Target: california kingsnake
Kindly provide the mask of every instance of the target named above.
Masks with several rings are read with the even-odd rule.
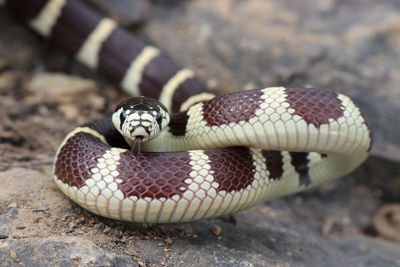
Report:
[[[123,137],[113,126],[110,118],[80,126],[68,134],[58,150],[54,165],[54,179],[61,190],[79,205],[99,215],[116,219],[139,222],[180,222],[210,218],[239,211],[266,200],[306,189],[350,172],[365,160],[368,155],[372,141],[368,124],[364,116],[348,97],[331,92],[316,89],[276,87],[235,93],[218,97],[206,91],[205,86],[194,77],[193,72],[187,69],[181,69],[160,53],[158,49],[145,44],[122,29],[112,20],[101,17],[77,0],[8,0],[7,4],[9,8],[27,21],[35,30],[63,47],[86,65],[103,73],[129,93],[135,95],[139,94],[158,99],[172,112],[170,126],[159,137],[143,145],[144,149],[151,152],[132,153]]]

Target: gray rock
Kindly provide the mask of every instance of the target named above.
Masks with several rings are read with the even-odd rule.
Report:
[[[182,224],[152,225],[126,223],[105,219],[86,212],[66,198],[56,187],[49,176],[43,173],[26,169],[13,169],[0,173],[0,180],[5,181],[0,189],[0,199],[3,209],[0,219],[1,224],[0,233],[0,260],[4,266],[51,266],[55,264],[62,266],[207,266],[273,266],[277,265],[318,266],[398,266],[400,262],[400,246],[383,240],[376,240],[360,234],[360,229],[367,225],[377,205],[373,197],[366,192],[358,191],[346,180],[325,185],[316,190],[298,195],[272,201],[239,213],[232,218],[226,218]],[[19,203],[16,209],[5,203]],[[220,233],[212,230],[216,226],[221,229]]]
[[[9,266],[35,266],[39,267],[46,266],[138,266],[129,256],[120,254],[116,252],[107,251],[97,246],[88,240],[77,237],[62,238],[34,238],[24,239],[0,240],[0,261],[4,267]]]

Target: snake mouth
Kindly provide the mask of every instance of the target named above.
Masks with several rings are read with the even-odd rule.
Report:
[[[151,128],[147,127],[139,126],[135,126],[137,127],[133,127],[130,129],[128,129],[127,135],[131,136],[132,140],[133,139],[138,137],[143,139],[143,141],[146,141],[151,138]]]

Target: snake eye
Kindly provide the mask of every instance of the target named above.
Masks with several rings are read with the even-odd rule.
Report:
[[[122,111],[120,114],[120,127],[122,130],[122,126],[125,121],[126,117],[126,115],[125,111]]]
[[[162,119],[162,115],[159,113],[157,113],[156,118],[156,120],[160,128],[161,128]]]

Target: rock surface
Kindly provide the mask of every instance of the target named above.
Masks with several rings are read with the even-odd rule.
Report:
[[[143,10],[151,15],[138,33],[164,50],[178,63],[193,68],[212,89],[224,92],[277,85],[321,87],[350,95],[365,111],[375,132],[374,156],[353,174],[335,182],[324,185],[313,191],[271,201],[227,218],[182,224],[163,225],[130,224],[105,219],[86,212],[63,196],[52,181],[51,171],[54,152],[66,133],[78,124],[105,116],[124,96],[111,88],[100,75],[94,74],[72,60],[61,51],[45,42],[15,20],[4,10],[0,9],[0,70],[7,70],[0,73],[0,220],[0,266],[277,266],[400,266],[400,242],[383,238],[377,230],[374,220],[386,201],[400,201],[400,140],[400,121],[398,115],[400,108],[400,92],[397,87],[400,81],[400,4],[394,0],[378,1],[368,0],[340,1],[336,0],[230,1],[197,0],[187,1],[167,1],[175,4],[170,6],[154,0],[151,9],[144,3]],[[76,91],[75,84],[84,85],[85,97],[55,99],[44,104],[33,84],[47,75],[70,84]],[[111,14],[122,17],[122,23],[130,24],[143,19],[138,13],[130,20],[123,8],[130,1],[113,1]],[[43,71],[68,72],[65,76],[55,77]],[[83,83],[75,76],[95,80],[97,85]]]
[[[372,194],[352,186],[347,180],[324,186],[318,191],[306,193],[258,206],[229,218],[183,224],[159,225],[146,225],[117,222],[95,216],[84,211],[61,194],[53,183],[49,174],[33,170],[18,168],[0,173],[0,180],[5,182],[0,193],[0,203],[2,208],[0,214],[0,259],[4,266],[12,266],[20,263],[26,266],[49,266],[55,264],[62,266],[130,266],[134,265],[159,266],[164,264],[170,266],[267,266],[271,265],[334,266],[398,266],[400,259],[400,247],[383,240],[370,238],[358,231],[370,223],[370,218],[377,206]],[[220,231],[212,231],[216,226]]]

